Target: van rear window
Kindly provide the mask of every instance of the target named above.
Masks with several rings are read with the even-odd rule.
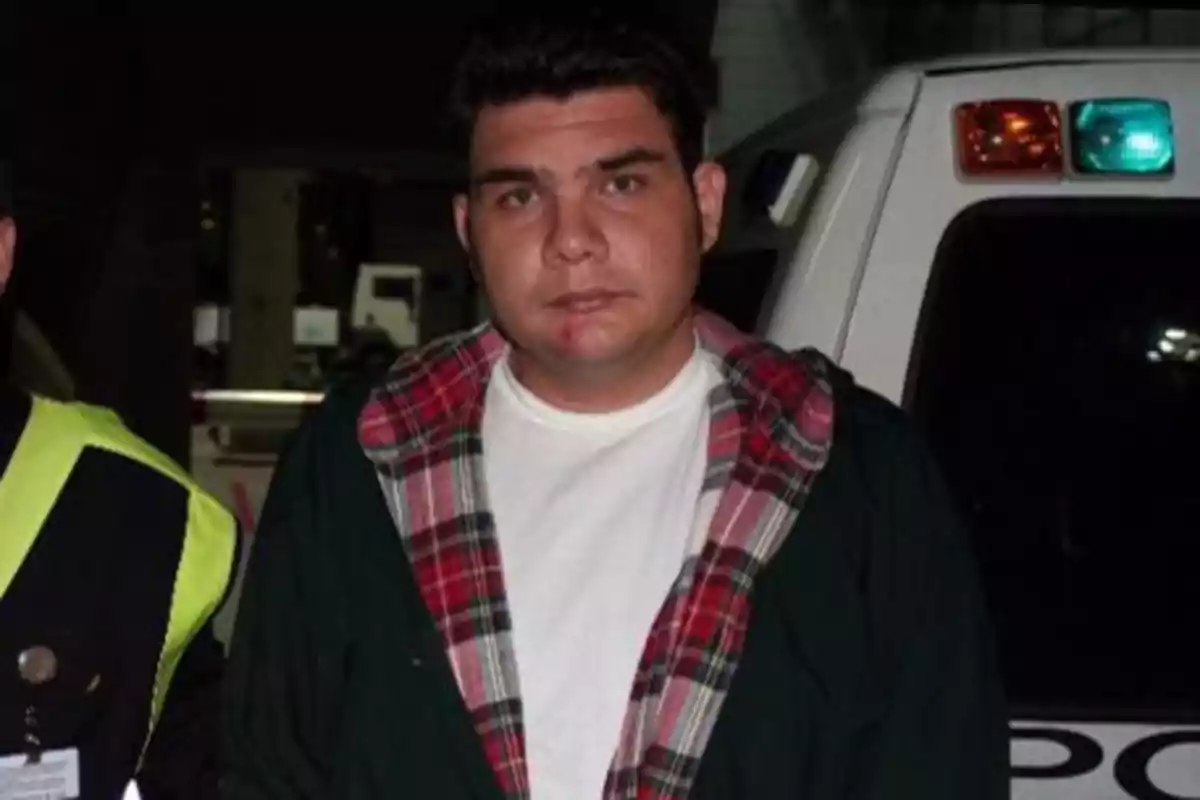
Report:
[[[1196,258],[1200,200],[1020,199],[987,202],[967,210],[948,227],[938,251],[910,371],[907,404],[929,435],[972,530],[997,628],[1010,697],[1021,713],[1152,720],[1200,716],[1200,258]]]

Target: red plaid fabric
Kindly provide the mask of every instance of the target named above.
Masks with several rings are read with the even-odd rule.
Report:
[[[793,528],[812,481],[825,465],[832,442],[833,403],[824,360],[813,352],[790,353],[745,336],[714,316],[701,314],[695,324],[701,346],[720,359],[726,380],[712,392],[708,468],[703,491],[720,496],[708,536],[687,559],[649,634],[631,693],[623,731],[603,793],[604,800],[680,800],[687,796],[740,657],[750,612],[750,592],[755,578]],[[487,381],[506,344],[492,327],[485,325],[471,332],[443,340],[400,360],[363,409],[359,422],[360,443],[375,464],[422,594],[440,634],[464,700],[502,791],[515,800],[530,797],[517,671],[495,526],[482,489],[483,471],[481,425]]]

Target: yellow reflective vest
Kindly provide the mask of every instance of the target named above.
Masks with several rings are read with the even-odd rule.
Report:
[[[0,539],[0,598],[5,594],[60,495],[80,455],[89,447],[105,450],[137,462],[182,485],[189,493],[186,531],[179,532],[185,537],[177,567],[166,632],[159,656],[143,754],[161,714],[175,669],[189,644],[218,608],[232,579],[237,533],[234,517],[201,488],[176,463],[131,432],[111,410],[78,403],[63,403],[34,395],[29,418],[0,482],[0,512],[4,521],[4,532]]]

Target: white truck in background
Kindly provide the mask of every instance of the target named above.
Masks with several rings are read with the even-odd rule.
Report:
[[[906,408],[928,435],[971,530],[996,627],[1012,713],[1013,798],[1021,800],[1176,800],[1200,798],[1200,375],[1200,117],[1200,51],[1072,51],[968,58],[907,67],[794,112],[722,157],[731,175],[730,216],[723,243],[706,268],[702,300],[784,346],[820,348],[872,389]]]
[[[419,310],[421,306],[422,282],[422,271],[420,267],[409,265],[379,264],[362,264],[356,284],[351,311],[353,329],[361,331],[376,330],[384,331],[396,348],[405,349],[416,347],[419,342]]]

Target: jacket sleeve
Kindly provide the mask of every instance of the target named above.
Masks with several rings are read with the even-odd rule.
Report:
[[[990,624],[969,539],[932,456],[906,418],[890,405],[877,419],[883,422],[865,433],[871,437],[869,464],[863,464],[875,528],[867,553],[864,579],[875,630],[880,707],[875,728],[865,740],[855,786],[849,794],[855,800],[999,800],[1009,797],[1009,753],[1007,717]]]
[[[231,800],[308,800],[327,797],[327,760],[332,754],[332,737],[338,715],[338,694],[345,662],[345,646],[338,622],[340,593],[332,577],[337,570],[328,563],[337,554],[321,548],[322,507],[318,469],[322,456],[316,423],[311,420],[300,428],[279,462],[253,539],[228,660],[222,728],[222,797]]]
[[[142,768],[137,777],[139,791],[144,800],[215,800],[219,786],[217,757],[220,693],[224,662],[224,650],[214,636],[211,623],[204,626],[181,657],[155,730],[147,748]]]

